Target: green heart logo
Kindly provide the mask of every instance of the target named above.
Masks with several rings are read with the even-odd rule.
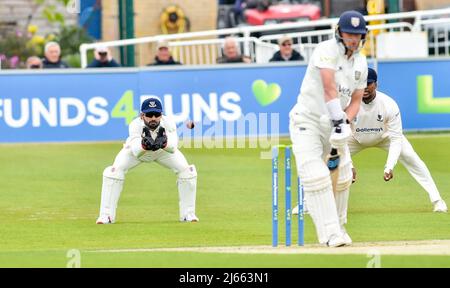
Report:
[[[268,84],[263,80],[257,80],[253,82],[252,89],[254,95],[259,104],[264,107],[269,105],[275,102],[280,96],[282,91],[280,86],[278,84],[274,83]]]

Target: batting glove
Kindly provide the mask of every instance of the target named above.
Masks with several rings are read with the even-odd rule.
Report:
[[[331,135],[329,140],[332,147],[340,149],[344,147],[351,136],[351,130],[350,125],[346,123],[341,119],[342,120],[337,121],[333,121],[334,127],[333,133]]]

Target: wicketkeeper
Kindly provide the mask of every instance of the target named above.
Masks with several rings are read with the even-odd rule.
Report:
[[[103,179],[100,214],[96,224],[110,224],[116,222],[116,211],[118,202],[124,183],[126,173],[131,169],[143,162],[155,162],[166,168],[173,170],[178,177],[179,207],[179,221],[195,222],[200,221],[195,214],[197,175],[196,169],[194,165],[189,165],[183,154],[177,149],[178,139],[175,122],[167,116],[162,115],[163,111],[162,104],[160,100],[156,98],[149,98],[142,103],[140,116],[132,121],[129,126],[129,135],[122,149],[116,157],[113,165],[106,168],[103,173]],[[149,174],[149,182],[156,183],[155,179],[151,179]]]
[[[389,96],[377,90],[377,72],[369,67],[368,74],[368,81],[359,113],[353,126],[353,134],[348,144],[352,155],[371,147],[377,147],[389,152],[383,173],[383,177],[385,181],[390,181],[393,177],[393,170],[399,160],[417,182],[425,189],[434,207],[434,212],[447,212],[447,207],[438,190],[427,167],[417,154],[407,139],[403,134],[401,116],[399,108],[396,102]],[[353,180],[356,181],[356,170],[354,170]]]

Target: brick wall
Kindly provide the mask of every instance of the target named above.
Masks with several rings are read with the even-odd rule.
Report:
[[[440,9],[438,8],[450,7],[450,0],[416,0],[416,8],[419,10]]]
[[[160,16],[164,8],[172,4],[177,4],[185,13],[190,20],[191,26],[191,31],[197,31],[212,30],[216,29],[217,15],[217,0],[134,0],[135,22],[135,36],[138,37],[152,36],[162,34],[160,23]],[[118,7],[117,1],[103,1],[103,40],[119,40]],[[136,54],[136,63],[144,65],[153,61],[154,50],[154,46],[148,45],[140,45],[135,48]],[[114,53],[117,57],[117,48]]]
[[[177,4],[185,12],[191,23],[191,31],[198,31],[216,29],[217,13],[217,0],[193,0],[189,1],[183,0],[173,0],[169,1],[165,0],[135,0],[135,9],[136,17],[135,21],[136,35],[137,37],[161,34],[162,32],[160,28],[159,19],[163,9],[171,4]]]
[[[33,18],[30,23],[39,26],[39,35],[45,35],[57,31],[57,26],[50,25],[42,15],[42,8],[38,9],[37,10],[33,0],[0,0],[0,28],[6,29],[14,31],[18,29],[21,30],[26,29],[26,25],[28,24],[28,17],[33,14]],[[57,10],[62,13],[65,17],[67,24],[71,25],[77,23],[78,15],[68,13],[66,9],[60,5],[50,0],[48,3],[57,5]]]

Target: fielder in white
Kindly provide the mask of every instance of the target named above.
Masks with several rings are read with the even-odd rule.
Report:
[[[368,76],[368,81],[359,113],[352,126],[353,136],[348,143],[351,154],[353,155],[367,148],[376,147],[383,149],[388,152],[388,157],[385,166],[383,180],[388,181],[393,178],[393,170],[399,160],[417,182],[425,189],[434,207],[434,212],[447,212],[447,208],[446,204],[442,199],[438,190],[427,167],[417,154],[407,139],[403,134],[401,116],[399,108],[396,102],[391,98],[385,94],[377,90],[377,72],[369,67]],[[354,181],[356,181],[356,170],[354,170]]]
[[[299,176],[302,182],[309,212],[314,222],[319,242],[332,247],[337,247],[351,244],[352,240],[346,231],[344,225],[347,221],[347,209],[350,186],[352,182],[351,160],[347,142],[351,135],[351,131],[349,123],[358,113],[367,80],[367,60],[359,51],[364,43],[365,36],[367,32],[365,20],[359,12],[353,11],[347,11],[340,16],[335,38],[318,44],[310,60],[301,88],[297,103],[290,113],[290,133]],[[330,173],[324,159],[330,151],[331,146],[338,148],[341,155],[339,170],[339,176],[336,191],[333,191]],[[342,133],[335,132],[337,127],[341,127]]]
[[[177,149],[178,141],[178,137],[175,122],[166,116],[161,115],[163,111],[161,101],[156,98],[149,98],[143,102],[141,109],[140,117],[133,120],[129,126],[129,135],[122,149],[116,157],[113,165],[106,168],[103,173],[103,179],[100,214],[96,224],[110,224],[116,222],[116,212],[117,206],[124,183],[126,173],[131,169],[143,162],[156,162],[162,166],[173,170],[178,175],[179,209],[179,221],[194,222],[200,221],[195,214],[197,174],[194,165],[189,165],[183,154]]]

